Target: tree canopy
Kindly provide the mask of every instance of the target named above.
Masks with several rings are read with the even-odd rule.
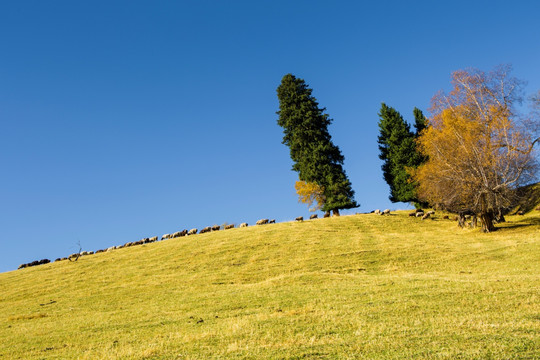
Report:
[[[488,232],[494,230],[493,220],[495,214],[503,211],[511,205],[516,187],[526,184],[535,178],[537,168],[534,153],[534,145],[538,140],[531,131],[535,126],[523,127],[525,118],[515,107],[522,101],[523,82],[509,76],[510,67],[501,66],[488,73],[475,69],[460,70],[453,73],[452,78],[453,90],[448,94],[440,92],[433,97],[431,110],[432,114],[428,121],[428,126],[419,136],[419,149],[429,159],[414,173],[414,178],[418,183],[418,193],[421,198],[452,211],[470,210],[479,215],[482,222],[482,230]],[[527,118],[531,125],[538,125],[538,118]]]
[[[312,96],[312,92],[303,79],[298,78],[291,74],[287,74],[282,79],[281,83],[277,89],[277,93],[279,101],[278,123],[284,130],[283,144],[288,145],[293,163],[292,169],[297,172],[301,181],[318,185],[324,192],[324,203],[322,207],[323,212],[333,210],[335,214],[339,214],[339,209],[353,208],[358,206],[354,199],[354,192],[343,168],[344,157],[338,147],[332,143],[328,128],[332,121],[325,112],[326,108],[320,108],[316,99]]]

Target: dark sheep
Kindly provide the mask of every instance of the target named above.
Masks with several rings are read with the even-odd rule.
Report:
[[[220,225],[213,225],[211,228],[212,231],[219,231],[221,227]]]
[[[412,211],[414,212],[411,212],[407,215],[411,217],[417,216],[416,215],[416,211]]]
[[[202,229],[201,228],[200,234],[207,233],[205,232],[210,232],[211,230],[211,228],[212,227],[208,226],[206,227]]]
[[[235,225],[233,224],[227,224],[229,225],[225,225],[224,229],[226,230],[227,229],[231,229],[235,227]]]
[[[296,218],[295,217],[295,221],[301,221],[299,222],[303,221],[303,217],[301,216]]]
[[[275,221],[277,220],[273,219],[269,221],[269,224],[274,224],[277,222]]]
[[[269,220],[267,219],[261,219],[257,221],[256,224],[257,225],[261,225],[268,224]]]
[[[315,219],[319,218],[318,217],[318,215],[317,214],[313,214],[310,216],[310,220]]]

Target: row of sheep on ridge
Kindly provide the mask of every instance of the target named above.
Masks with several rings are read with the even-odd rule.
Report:
[[[122,245],[116,246],[112,246],[106,249],[102,249],[95,251],[83,251],[69,255],[70,256],[55,259],[55,262],[65,260],[76,261],[80,257],[99,253],[108,252],[118,249],[150,243],[158,241],[158,236],[153,236],[155,237],[144,238],[138,241],[132,242],[128,242]],[[217,231],[221,229],[221,225],[214,225],[212,226],[208,226],[200,230],[200,231],[196,228],[188,230],[186,229],[172,233],[162,235],[161,240],[173,239],[180,237],[194,235],[198,233],[201,234],[214,231]],[[19,265],[18,269],[50,263],[50,259],[42,259]],[[255,223],[258,225],[272,224],[276,223],[276,219],[260,219]],[[224,230],[235,228],[234,224],[223,225]],[[239,224],[239,228],[248,227],[248,223],[243,223]],[[312,214],[309,219],[316,219],[318,218],[317,214]],[[295,221],[303,221],[303,217],[297,217]]]

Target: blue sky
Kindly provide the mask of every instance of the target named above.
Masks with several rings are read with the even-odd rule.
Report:
[[[283,130],[276,125],[278,105],[276,90],[284,74],[291,73],[305,80],[334,122],[329,130],[346,159],[344,165],[361,207],[344,213],[368,212],[376,208],[405,208],[407,204],[391,204],[388,199],[388,186],[383,182],[377,146],[378,112],[382,101],[395,108],[411,121],[414,106],[427,112],[431,97],[440,89],[448,89],[451,72],[468,66],[488,70],[501,63],[512,63],[515,76],[528,81],[528,93],[540,89],[540,1],[411,1],[336,1],[4,1],[0,3],[0,244],[0,271],[8,271],[33,260],[66,256],[78,249],[93,250],[187,228],[271,218],[284,222],[308,213],[306,205],[298,204],[288,148],[281,144]]]

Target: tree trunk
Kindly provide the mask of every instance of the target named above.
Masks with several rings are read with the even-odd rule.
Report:
[[[490,232],[495,231],[495,227],[493,223],[493,217],[494,219],[492,212],[488,211],[487,212],[483,212],[480,214],[480,218],[482,222],[482,231],[488,233],[486,232]]]
[[[495,215],[495,221],[499,223],[501,223],[506,221],[504,215],[503,216],[503,211],[500,209],[498,209],[498,213],[496,217]]]
[[[334,209],[333,212],[333,216],[340,216],[339,209]]]
[[[465,215],[462,213],[460,213],[458,219],[458,226],[462,228],[465,226]]]
[[[482,231],[487,233],[495,230],[495,227],[493,223],[494,217],[493,211],[488,206],[486,199],[486,195],[487,194],[483,193],[480,198],[481,204],[481,209],[480,218],[482,222]]]

